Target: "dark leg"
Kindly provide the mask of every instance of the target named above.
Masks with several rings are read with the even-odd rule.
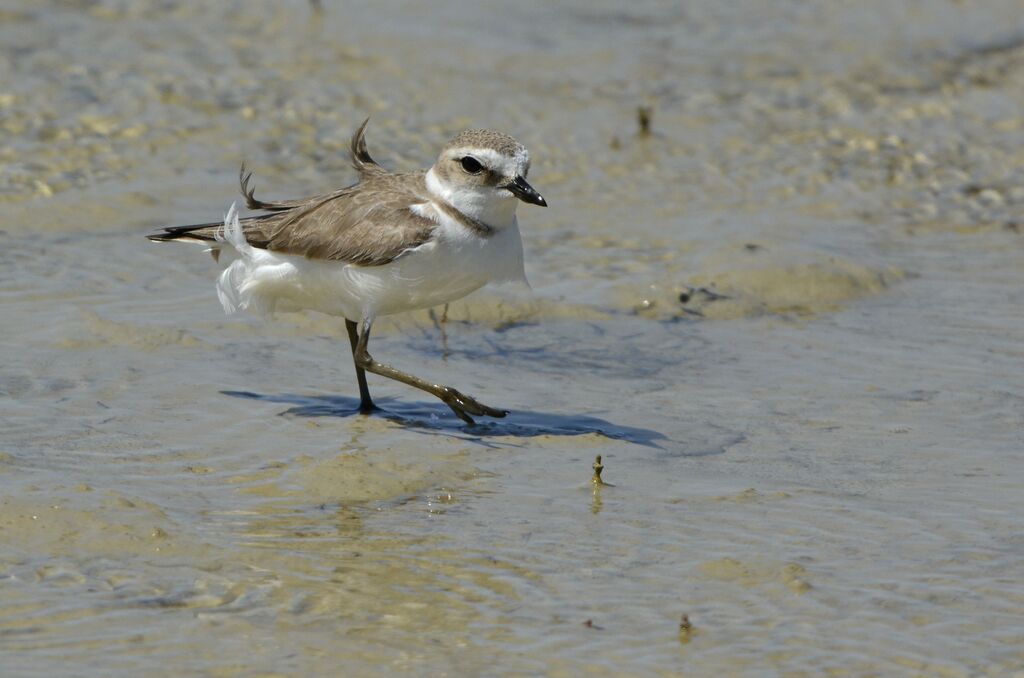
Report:
[[[364,369],[360,366],[356,355],[359,339],[357,332],[358,323],[346,319],[345,321],[350,341],[355,367],[356,375],[360,392],[360,413],[367,414],[376,409],[369,393]]]
[[[409,374],[400,371],[390,366],[376,361],[369,355],[367,348],[372,321],[364,319],[355,354],[356,365],[370,372],[393,379],[430,393],[447,404],[458,417],[470,425],[475,423],[470,415],[487,416],[499,418],[506,416],[507,412],[486,406],[452,388],[443,385],[431,383]]]

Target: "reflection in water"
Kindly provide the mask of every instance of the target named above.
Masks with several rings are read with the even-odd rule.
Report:
[[[602,493],[603,489],[603,485],[600,483],[592,483],[591,496],[591,513],[595,514],[595,515],[599,513],[603,507]]]

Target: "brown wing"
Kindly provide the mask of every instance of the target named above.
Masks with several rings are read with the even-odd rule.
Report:
[[[275,211],[270,214],[245,218],[240,221],[246,240],[254,247],[320,259],[345,262],[368,266],[383,265],[393,260],[406,250],[423,244],[430,239],[437,224],[432,220],[416,214],[409,208],[414,204],[426,202],[423,174],[394,175],[383,172],[365,178],[362,183],[325,196],[296,201],[295,207]],[[148,237],[158,241],[186,240],[215,242],[223,227],[222,222],[165,228],[162,232]]]
[[[272,213],[239,220],[246,240],[255,247],[318,259],[340,261],[368,266],[382,265],[390,262],[407,250],[425,243],[432,236],[436,223],[411,211],[410,206],[428,201],[423,173],[398,175],[388,173],[375,162],[367,151],[364,136],[368,118],[352,136],[350,151],[353,165],[360,173],[361,183],[328,194],[295,200],[267,202],[256,199],[250,184],[252,176],[243,165],[240,174],[240,185],[248,208]],[[221,222],[164,228],[161,232],[147,237],[156,241],[190,240],[215,242],[223,227]]]
[[[380,175],[364,181],[359,185],[307,205],[260,221],[244,224],[244,232],[248,241],[256,247],[292,254],[300,254],[312,259],[340,261],[370,266],[387,264],[408,249],[424,244],[430,239],[437,224],[432,220],[416,214],[409,209],[413,204],[425,202],[419,191],[408,190],[423,180],[421,175]]]

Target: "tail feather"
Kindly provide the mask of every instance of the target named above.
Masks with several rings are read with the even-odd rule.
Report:
[[[279,283],[281,276],[280,269],[291,266],[274,259],[272,255],[251,245],[247,240],[238,216],[236,207],[233,203],[230,209],[219,229],[216,236],[218,243],[229,245],[237,255],[224,269],[218,278],[217,289],[218,297],[226,313],[230,314],[240,310],[249,309],[264,313],[273,313],[275,303],[273,295],[268,296],[260,293],[260,288]]]
[[[216,223],[211,223],[166,227],[159,233],[151,234],[146,236],[149,240],[159,242],[168,242],[182,240],[216,241],[216,230],[223,227],[223,222]]]
[[[165,227],[160,232],[145,236],[150,240],[158,242],[186,241],[193,242],[224,242],[225,221],[199,224]],[[233,203],[231,213],[234,220],[240,222],[240,232],[251,245],[263,248],[266,244],[266,221],[280,215],[280,212],[238,219],[236,207]]]

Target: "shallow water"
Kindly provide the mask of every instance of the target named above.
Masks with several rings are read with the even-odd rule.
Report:
[[[1024,24],[1018,2],[824,3],[579,3],[375,4],[368,9],[302,2],[193,3],[99,0],[0,4],[0,311],[0,665],[3,675],[365,675],[379,673],[610,675],[1010,675],[1024,667],[1022,322],[1024,166]],[[160,225],[218,218],[236,197],[235,166],[247,158],[263,197],[287,197],[348,183],[347,136],[370,113],[369,150],[389,168],[425,167],[447,137],[468,125],[505,129],[532,148],[532,180],[552,207],[520,210],[533,293],[501,289],[453,304],[443,327],[422,312],[382,322],[374,355],[513,410],[509,418],[466,428],[438,402],[370,377],[385,416],[352,416],[357,396],[342,323],[322,316],[224,317],[214,296],[212,263],[195,248],[152,245],[140,236]],[[653,109],[651,134],[638,132],[637,107]],[[590,483],[594,456],[603,456],[605,486]]]

